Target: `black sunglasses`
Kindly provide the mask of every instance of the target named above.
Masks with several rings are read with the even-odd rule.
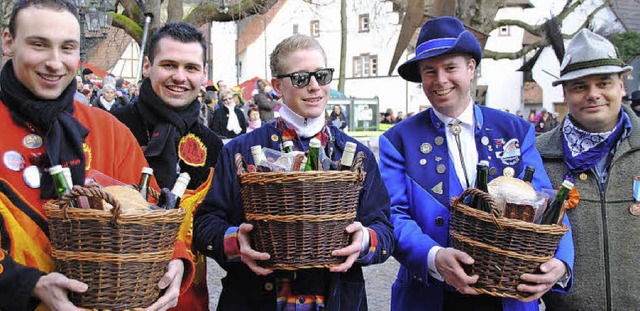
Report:
[[[331,83],[334,70],[333,68],[323,68],[312,72],[306,71],[300,71],[287,74],[277,75],[276,78],[284,78],[289,77],[293,85],[298,88],[302,88],[308,85],[310,81],[311,76],[315,77],[317,82],[321,85],[325,85]]]

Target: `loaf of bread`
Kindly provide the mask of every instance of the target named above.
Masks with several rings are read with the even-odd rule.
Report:
[[[530,184],[517,178],[505,176],[500,176],[488,183],[488,192],[495,198],[498,205],[502,211],[502,215],[508,218],[521,220],[529,222],[534,222],[535,210],[534,205],[537,199],[537,193]]]
[[[140,194],[137,190],[131,188],[126,186],[108,186],[101,189],[105,192],[113,196],[116,201],[121,205],[121,209],[122,213],[143,210],[148,210],[150,205]],[[105,204],[105,210],[111,209],[108,206],[111,204]]]

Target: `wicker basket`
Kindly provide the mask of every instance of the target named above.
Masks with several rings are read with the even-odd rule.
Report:
[[[247,221],[254,226],[251,236],[252,247],[256,250],[270,254],[271,258],[259,264],[264,267],[280,270],[291,270],[311,268],[328,268],[344,262],[345,258],[331,256],[331,252],[349,245],[351,239],[344,229],[355,220],[360,190],[366,174],[363,169],[364,155],[361,151],[356,157],[351,171],[325,171],[249,173],[246,169],[246,164],[241,154],[237,154],[235,160],[241,191],[243,206]]]
[[[57,271],[68,277],[88,284],[88,290],[84,293],[71,293],[70,299],[75,305],[90,309],[99,309],[122,310],[150,306],[159,298],[160,292],[158,282],[164,274],[173,254],[178,231],[185,214],[184,209],[140,211],[121,213],[121,206],[111,195],[96,188],[86,188],[75,185],[70,194],[59,200],[46,203],[44,209],[49,222],[50,237],[52,248],[52,255],[55,261]],[[69,208],[69,201],[80,196],[95,197],[105,200],[115,208],[111,211],[89,209]]]
[[[479,279],[472,287],[481,293],[499,297],[504,297],[520,299],[529,296],[516,290],[518,284],[523,283],[519,277],[525,273],[535,273],[539,270],[539,266],[552,258],[557,248],[559,240],[568,231],[568,227],[555,225],[541,225],[497,216],[495,212],[495,204],[490,195],[479,190],[470,188],[464,191],[461,196],[452,199],[450,230],[451,246],[468,254],[475,260],[474,264],[465,271],[470,275],[479,274]],[[494,209],[494,213],[487,213],[463,204],[461,200],[468,194],[472,194],[486,200]]]

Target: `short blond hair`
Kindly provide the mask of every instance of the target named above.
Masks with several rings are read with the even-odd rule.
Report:
[[[327,58],[324,50],[317,40],[309,36],[300,34],[296,34],[289,37],[280,42],[274,49],[270,56],[270,66],[272,77],[282,74],[288,74],[284,70],[284,58],[299,50],[316,50],[321,52],[326,64]]]

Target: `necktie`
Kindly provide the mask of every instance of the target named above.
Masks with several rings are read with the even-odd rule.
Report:
[[[469,180],[467,174],[466,168],[463,155],[460,137],[460,134],[462,130],[460,123],[462,123],[458,120],[453,120],[448,124],[450,132],[454,135],[452,136],[454,136],[458,151],[461,165],[464,174],[465,180],[465,184],[466,182],[465,188],[469,188],[470,186]]]

